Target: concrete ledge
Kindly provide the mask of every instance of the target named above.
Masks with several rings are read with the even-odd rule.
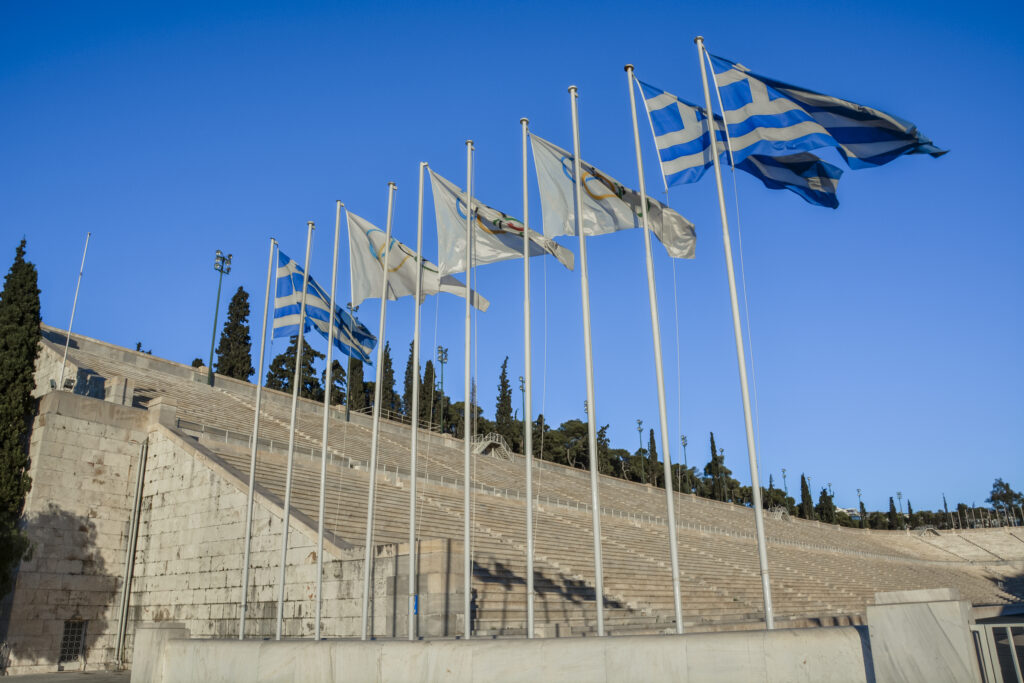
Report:
[[[151,681],[217,681],[244,680],[256,682],[294,680],[345,681],[507,681],[529,683],[551,680],[583,681],[692,682],[714,680],[774,682],[866,682],[874,680],[864,628],[848,627],[807,630],[803,629],[709,634],[562,639],[393,641],[233,641],[148,639],[145,646],[158,648],[159,654],[143,654]]]

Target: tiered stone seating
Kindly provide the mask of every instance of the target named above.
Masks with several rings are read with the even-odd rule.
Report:
[[[978,605],[1022,599],[1012,580],[1022,572],[1003,561],[1024,559],[1024,532],[1013,530],[928,534],[863,531],[804,521],[767,519],[768,560],[776,617],[782,620],[859,617],[878,591],[952,586]],[[684,623],[688,630],[752,627],[764,617],[752,511],[746,507],[675,494]],[[600,476],[604,595],[609,633],[655,632],[673,628],[674,617],[663,490]],[[539,462],[534,468],[537,622],[551,634],[588,633],[594,628],[595,595],[588,472]],[[526,622],[524,459],[518,455],[509,460],[480,454],[473,461],[473,491],[472,542],[479,634],[523,634]],[[199,438],[247,479],[250,457],[244,443],[253,426],[254,386],[219,377],[215,388],[195,380],[191,368],[84,339],[70,353],[77,365],[107,377],[126,377],[135,383],[135,405],[143,407],[155,396],[175,397],[183,430]],[[371,432],[365,415],[346,422],[332,410],[328,435],[329,467],[326,528],[337,540],[363,544]],[[463,442],[423,434],[418,453],[418,537],[462,539]],[[375,542],[400,544],[408,539],[409,427],[391,424],[381,431],[377,454],[385,474],[378,476]],[[300,399],[296,435],[297,451],[292,488],[292,506],[313,518],[317,516],[322,405]],[[290,397],[266,389],[261,416],[257,482],[283,501]]]

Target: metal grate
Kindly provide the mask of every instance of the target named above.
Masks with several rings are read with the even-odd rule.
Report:
[[[60,652],[59,663],[78,661],[83,654],[87,621],[83,620],[68,620],[64,622],[64,626]]]

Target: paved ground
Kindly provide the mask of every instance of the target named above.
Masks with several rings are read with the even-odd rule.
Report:
[[[130,671],[115,672],[94,671],[90,672],[61,672],[24,675],[10,678],[11,682],[38,683],[128,683],[130,679]]]

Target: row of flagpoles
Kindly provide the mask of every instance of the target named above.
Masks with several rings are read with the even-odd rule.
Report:
[[[752,74],[744,67],[711,55],[696,38],[705,105],[702,109],[637,79],[631,64],[626,66],[639,187],[634,191],[581,160],[577,87],[569,87],[573,143],[572,154],[529,132],[528,119],[521,119],[523,163],[523,222],[473,200],[474,143],[466,142],[466,192],[421,163],[419,169],[416,251],[391,238],[396,185],[389,182],[386,229],[382,231],[346,209],[352,306],[377,295],[381,300],[377,337],[335,303],[342,202],[337,202],[330,295],[308,273],[314,223],[308,224],[304,267],[287,257],[271,238],[259,363],[263,367],[272,268],[278,254],[273,336],[297,338],[284,502],[276,638],[282,638],[296,416],[304,332],[315,329],[328,339],[318,519],[315,639],[321,638],[322,574],[328,426],[333,348],[366,362],[377,345],[361,606],[361,639],[370,638],[369,607],[372,578],[376,474],[381,412],[383,338],[386,333],[386,300],[408,295],[415,296],[413,358],[419,359],[420,305],[425,294],[452,293],[465,297],[464,363],[463,636],[471,637],[472,522],[471,517],[471,310],[486,310],[489,302],[471,289],[473,267],[519,256],[520,244],[524,265],[524,424],[527,560],[527,636],[534,637],[531,338],[529,257],[547,254],[574,269],[573,254],[550,238],[569,234],[578,237],[585,367],[597,634],[605,635],[596,416],[586,237],[623,229],[642,228],[651,319],[663,459],[676,632],[684,632],[660,328],[651,239],[652,231],[673,258],[693,258],[695,238],[693,223],[647,195],[636,107],[636,89],[641,92],[659,156],[664,186],[697,181],[709,167],[714,169],[720,211],[750,469],[752,494],[766,626],[774,625],[760,489],[743,340],[721,170],[722,160],[757,177],[770,189],[788,189],[810,203],[835,208],[839,170],[807,151],[834,146],[853,169],[881,165],[903,154],[943,154],[912,125],[883,112]],[[416,491],[419,385],[413,382],[410,467],[408,639],[416,639]],[[244,638],[248,596],[253,503],[262,382],[258,380],[249,479],[239,637]],[[437,219],[439,260],[437,266],[422,258],[423,190],[428,169]],[[544,236],[529,229],[527,148],[531,142],[541,194]],[[711,71],[722,116],[714,116],[705,62]],[[451,275],[465,271],[464,285]]]

